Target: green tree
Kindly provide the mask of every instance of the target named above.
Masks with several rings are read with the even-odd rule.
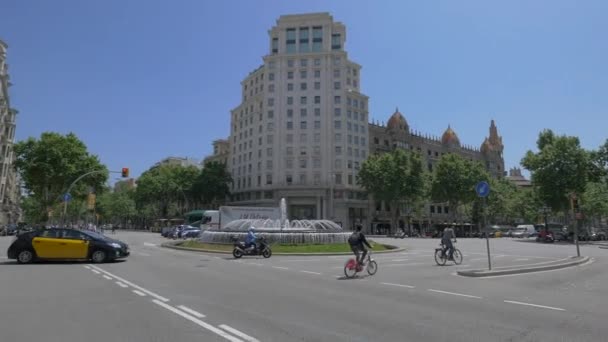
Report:
[[[491,189],[490,194],[487,199],[487,216],[488,222],[499,223],[510,223],[516,216],[512,209],[513,209],[513,202],[517,193],[517,187],[506,179],[490,179],[490,187]]]
[[[224,203],[225,199],[230,193],[230,185],[233,180],[224,163],[211,162],[206,164],[198,176],[192,188],[193,195],[205,205],[215,208]]]
[[[400,204],[404,204],[410,208],[425,194],[425,177],[420,156],[416,154],[399,149],[386,153],[378,155],[373,155],[363,162],[362,166],[357,176],[357,183],[364,187],[376,200],[383,201],[389,205],[391,210],[391,227],[394,229],[397,225]]]
[[[582,196],[581,207],[587,218],[593,221],[598,220],[595,222],[601,222],[602,218],[608,217],[608,184],[604,182],[593,182],[587,184],[586,189]]]
[[[459,218],[459,206],[473,204],[476,198],[475,185],[480,181],[489,181],[490,176],[480,163],[468,161],[456,154],[449,153],[441,157],[435,168],[432,179],[430,189],[430,194],[433,201],[447,203],[454,219]]]
[[[39,139],[32,138],[16,143],[14,149],[16,157],[15,166],[21,177],[25,188],[32,199],[38,202],[39,207],[44,210],[45,215],[52,206],[61,200],[62,195],[67,189],[70,184],[80,176],[90,171],[100,170],[105,172],[85,177],[70,191],[74,200],[84,200],[90,188],[101,190],[108,177],[107,168],[100,162],[98,157],[89,153],[85,144],[73,133],[65,135],[53,132],[46,132],[41,134]],[[45,222],[49,219],[45,216],[40,219]]]
[[[174,210],[168,210],[178,205],[183,213],[193,201],[196,198],[192,189],[199,173],[198,169],[194,166],[166,165],[160,165],[152,168],[146,171],[140,176],[134,197],[138,208],[142,208],[149,204],[153,204],[157,205],[161,217],[168,217],[169,213],[174,214]]]
[[[125,226],[126,221],[133,217],[137,214],[134,198],[134,190],[108,192],[99,197],[97,203],[97,211],[104,222],[115,223],[121,223]]]
[[[556,211],[568,211],[569,196],[573,193],[580,195],[585,191],[591,168],[590,153],[581,148],[579,138],[570,136],[557,136],[550,130],[545,130],[539,134],[537,144],[538,152],[528,151],[522,160],[521,164],[532,173],[532,181],[538,192],[540,199]]]

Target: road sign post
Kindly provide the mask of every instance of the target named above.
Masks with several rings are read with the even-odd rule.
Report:
[[[478,196],[482,198],[483,223],[483,229],[485,230],[487,229],[486,214],[485,210],[486,206],[486,199],[490,192],[490,186],[486,181],[481,181],[476,185],[475,190]],[[489,232],[486,231],[485,235],[486,237],[486,241],[488,260],[488,267],[490,271],[492,269],[491,262],[491,258],[489,240]]]

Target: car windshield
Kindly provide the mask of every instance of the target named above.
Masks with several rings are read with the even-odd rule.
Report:
[[[111,239],[99,233],[91,231],[87,231],[83,230],[82,233],[89,236],[93,238],[107,241]]]

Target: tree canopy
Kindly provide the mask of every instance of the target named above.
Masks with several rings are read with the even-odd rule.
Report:
[[[490,176],[480,163],[468,161],[456,154],[450,153],[441,157],[434,170],[430,188],[430,194],[433,201],[438,202],[447,202],[450,208],[452,215],[456,218],[459,205],[464,204],[470,204],[476,199],[475,186],[479,181],[489,181]]]
[[[591,155],[581,147],[579,138],[570,136],[557,136],[550,130],[545,130],[539,134],[537,142],[538,152],[528,151],[520,163],[532,173],[532,181],[538,192],[540,199],[556,211],[567,210],[569,201],[569,196],[574,193],[580,195],[585,191],[587,182],[590,178],[591,162]]]
[[[396,228],[397,224],[398,211],[399,203],[404,203],[408,206],[413,206],[417,200],[423,196],[425,192],[425,178],[420,157],[419,155],[399,149],[396,149],[388,153],[373,155],[363,162],[362,166],[357,176],[357,182],[367,190],[377,200],[383,201],[391,206],[391,226]]]
[[[38,139],[30,137],[29,139],[16,143],[14,149],[16,158],[15,166],[22,180],[25,188],[30,198],[27,201],[27,207],[32,208],[36,207],[43,210],[45,214],[38,219],[44,222],[48,219],[45,215],[53,206],[62,200],[62,195],[67,189],[70,184],[80,176],[90,171],[99,170],[104,171],[84,178],[71,190],[72,198],[83,200],[91,187],[98,191],[103,191],[104,185],[108,177],[107,167],[100,162],[98,157],[89,153],[86,146],[75,134],[71,133],[64,135],[53,132],[44,132]]]

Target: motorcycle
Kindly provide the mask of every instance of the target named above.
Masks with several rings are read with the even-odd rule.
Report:
[[[258,237],[256,245],[252,248],[247,248],[245,242],[238,240],[235,236],[232,239],[234,243],[233,256],[237,259],[243,256],[256,255],[261,255],[265,258],[271,258],[272,252],[270,246],[264,237]]]
[[[550,232],[548,233],[547,233],[543,236],[538,235],[536,238],[536,242],[552,243],[556,241],[555,240],[554,235]]]

